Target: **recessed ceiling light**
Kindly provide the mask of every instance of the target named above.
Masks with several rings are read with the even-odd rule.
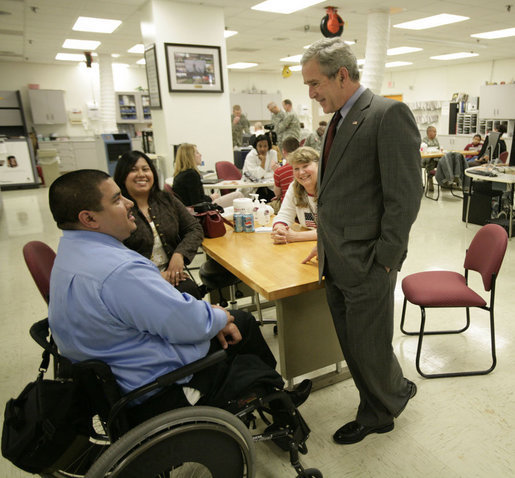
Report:
[[[387,50],[387,55],[392,56],[410,53],[420,51],[422,51],[422,48],[412,47],[395,47],[397,48],[392,48]]]
[[[78,18],[72,29],[78,31],[82,31],[104,33],[111,33],[118,28],[118,27],[122,22],[119,20],[106,19],[90,17],[78,17]]]
[[[144,45],[142,44],[136,44],[128,50],[126,50],[130,53],[143,54],[144,52]]]
[[[477,53],[467,52],[458,52],[460,53],[455,53],[442,55],[434,56],[430,57],[430,59],[437,60],[449,60],[466,58],[471,57],[478,56],[478,54]]]
[[[67,53],[58,53],[55,58],[56,60],[71,61],[85,61],[85,57],[84,54],[80,54],[76,53],[77,54]]]
[[[244,69],[253,67],[258,65],[257,63],[241,62],[236,62],[238,63],[234,63],[227,66],[227,68],[232,69]]]
[[[447,14],[440,14],[415,20],[394,25],[395,28],[409,29],[414,30],[420,30],[427,29],[463,21],[469,19],[469,17]]]
[[[495,39],[508,37],[513,36],[515,36],[515,28],[507,28],[509,29],[505,29],[473,34],[469,35],[472,37],[484,39]]]
[[[228,38],[237,34],[239,33],[237,31],[229,30],[224,30],[224,38]]]
[[[277,13],[285,14],[289,14],[303,9],[323,2],[325,0],[267,0],[251,7],[251,9],[256,10]]]
[[[88,50],[91,51],[96,49],[101,43],[100,41],[81,40],[71,39],[66,39],[62,46],[63,48],[72,49]]]
[[[399,61],[396,61],[392,62],[387,62],[385,65],[386,68],[390,68],[404,66],[410,65],[414,64],[411,62]]]
[[[143,58],[141,59],[137,61],[136,60],[136,64],[143,65],[147,64],[146,63],[145,59]]]
[[[300,63],[302,56],[302,54],[298,54],[300,55],[297,55],[281,58],[280,61],[291,62]]]

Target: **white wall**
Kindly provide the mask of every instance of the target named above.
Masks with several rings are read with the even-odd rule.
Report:
[[[311,129],[311,100],[309,99],[307,87],[303,83],[301,72],[293,72],[289,78],[283,78],[280,70],[275,73],[254,73],[250,70],[247,72],[229,71],[229,84],[231,93],[249,92],[253,90],[262,91],[269,93],[276,93],[280,95],[282,99],[291,99],[294,109],[301,121],[305,123],[306,128]],[[262,119],[270,121],[271,115]],[[246,109],[242,103],[243,113]],[[307,109],[308,115],[304,114]]]
[[[83,119],[87,119],[86,103],[92,101],[100,102],[100,95],[98,66],[94,63],[91,69],[86,68],[84,63],[65,63],[57,65],[17,62],[0,62],[0,90],[20,90],[28,128],[29,130],[33,127],[28,92],[28,84],[39,84],[40,89],[56,89],[65,91],[65,106],[67,111],[74,109],[80,109],[83,114]],[[113,74],[115,91],[132,91],[139,87],[146,88],[146,75],[144,67],[134,67],[126,68],[113,65]],[[39,125],[35,126],[36,132],[45,136],[54,133],[59,135],[82,136],[103,132],[97,130],[100,122],[92,122],[86,121],[86,125]]]
[[[404,71],[396,71],[392,69],[386,69],[380,94],[387,95],[403,95],[404,102],[427,101],[433,100],[440,101],[450,101],[454,92],[461,92],[466,93],[470,96],[479,96],[479,87],[487,82],[510,82],[515,81],[515,59],[499,60],[491,62],[479,62],[457,65],[450,65],[440,61],[435,68]],[[251,69],[245,72],[229,72],[230,91],[235,93],[255,88],[270,93],[280,92],[283,98],[290,98],[295,105],[312,105],[308,95],[307,87],[303,83],[301,72],[293,72],[290,78],[282,78],[280,70],[276,73],[253,73]],[[311,128],[310,123],[305,126]]]
[[[381,94],[402,94],[405,102],[436,100],[449,100],[454,92],[463,92],[473,96],[479,96],[479,87],[489,81],[499,82],[504,81],[508,83],[515,80],[515,59],[473,63],[454,66],[445,64],[431,69],[404,71],[386,70]],[[94,99],[99,102],[98,70],[84,68],[75,64],[52,65],[18,62],[0,62],[0,90],[21,90],[29,129],[32,124],[26,86],[30,83],[39,83],[40,88],[65,90],[65,102],[67,110],[74,108],[81,108],[86,118],[85,103]],[[181,109],[177,110],[174,127],[180,128],[178,142],[189,141],[199,143],[199,148],[206,157],[214,159],[217,142],[215,133],[212,126],[229,120],[231,105],[227,104],[215,115],[203,118],[203,123],[199,125],[198,120],[207,94],[194,94],[183,96]],[[246,72],[230,71],[224,84],[226,93],[257,89],[271,93],[280,92],[282,98],[291,98],[295,108],[312,105],[300,72],[293,72],[291,78],[282,78],[280,70],[276,73],[254,73],[250,70]],[[131,91],[140,86],[146,89],[146,77],[144,68],[136,68],[130,67],[114,75],[115,90],[120,91]],[[78,136],[94,133],[94,127],[86,131],[83,126],[60,125],[38,126],[37,132],[45,135],[53,132],[66,135]],[[167,84],[161,84],[161,95],[168,95]],[[198,130],[207,131],[207,136],[200,136]],[[160,74],[165,68],[159,63]],[[225,62],[225,50],[223,52]]]

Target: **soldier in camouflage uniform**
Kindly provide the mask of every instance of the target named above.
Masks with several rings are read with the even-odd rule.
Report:
[[[244,132],[250,135],[250,124],[246,116],[242,113],[240,105],[233,105],[233,112],[231,116],[233,147],[235,146],[242,147],[242,138]]]

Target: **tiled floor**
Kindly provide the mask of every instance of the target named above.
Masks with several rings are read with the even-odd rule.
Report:
[[[515,238],[509,245],[498,282],[496,309],[496,329],[498,366],[490,375],[479,377],[427,380],[417,374],[414,364],[416,338],[402,336],[397,327],[393,344],[406,376],[418,383],[418,394],[395,423],[395,430],[387,434],[370,436],[360,443],[352,446],[339,446],[332,443],[331,436],[335,429],[354,417],[358,396],[351,380],[314,392],[301,410],[312,430],[308,443],[309,454],[300,458],[305,465],[319,468],[326,478],[355,477],[389,478],[410,477],[515,477],[515,380],[511,372],[515,359],[513,343],[515,332]],[[0,367],[0,406],[10,397],[19,393],[24,385],[35,377],[40,355],[40,351],[27,334],[30,324],[46,316],[46,307],[24,264],[21,251],[27,240],[40,239],[56,249],[60,234],[54,225],[47,206],[46,189],[3,192],[4,211],[0,221],[0,316],[2,361]],[[447,268],[461,271],[466,247],[479,227],[472,225],[467,229],[461,221],[461,201],[444,192],[438,203],[423,198],[421,211],[412,233],[408,258],[399,277],[399,282],[406,274],[430,268]],[[488,313],[473,311],[471,331],[463,336],[426,339],[426,368],[480,366],[488,360]],[[291,477],[295,475],[286,454],[267,444],[257,444],[257,478]],[[463,314],[433,310],[428,314],[438,322],[452,325],[463,318]],[[0,478],[28,476],[0,457]],[[398,327],[403,295],[398,285],[396,297],[396,323]],[[419,310],[412,306],[408,310],[410,323],[417,326]],[[274,341],[271,326],[264,329],[272,347]],[[480,281],[475,277],[471,284],[478,285]]]

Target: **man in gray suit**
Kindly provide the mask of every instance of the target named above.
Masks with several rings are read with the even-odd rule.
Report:
[[[304,54],[301,62],[304,83],[309,86],[309,97],[319,102],[325,113],[336,113],[327,129],[322,149],[318,182],[318,247],[313,250],[305,262],[318,255],[320,280],[325,275],[327,299],[344,356],[361,397],[356,419],[339,428],[332,438],[337,444],[357,443],[371,433],[385,433],[394,429],[394,419],[399,415],[416,392],[415,384],[405,378],[392,348],[394,295],[397,272],[406,256],[410,228],[418,213],[422,190],[420,167],[420,135],[412,114],[405,104],[376,95],[360,84],[356,58],[340,37],[317,41]]]

